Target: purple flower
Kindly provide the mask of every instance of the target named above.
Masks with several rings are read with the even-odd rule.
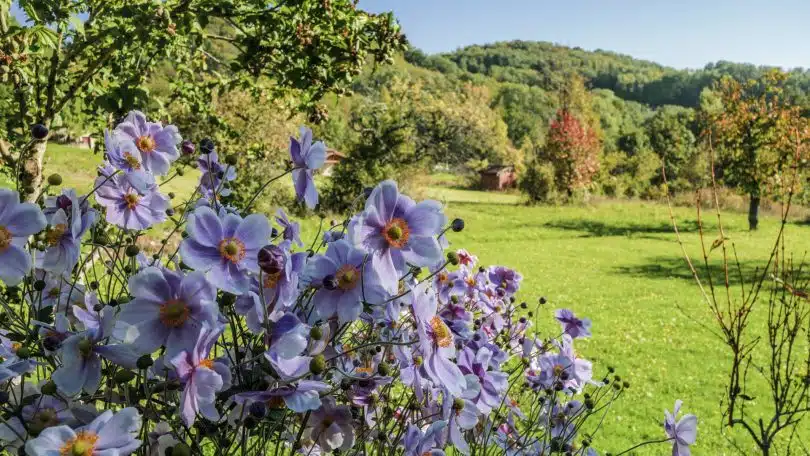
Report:
[[[379,273],[388,291],[392,293],[396,291],[399,278],[409,270],[409,264],[421,267],[432,266],[442,259],[442,250],[437,238],[446,220],[439,202],[428,200],[416,204],[411,198],[400,194],[394,181],[387,180],[375,187],[367,201],[364,211],[353,219],[349,226],[349,237],[355,245],[363,248],[372,254],[372,264]]]
[[[450,359],[455,357],[456,351],[453,334],[441,318],[436,314],[437,306],[436,295],[423,287],[419,287],[412,291],[413,297],[412,307],[416,320],[421,354],[425,357],[423,366],[428,375],[435,384],[446,388],[454,397],[460,397],[466,386],[466,381],[458,366]]]
[[[238,404],[247,405],[257,402],[261,402],[266,404],[272,408],[277,408],[285,406],[294,412],[299,413],[320,409],[321,403],[320,393],[328,391],[333,387],[320,381],[302,380],[295,384],[285,385],[277,388],[273,388],[267,391],[243,393],[234,396],[233,401]]]
[[[178,145],[183,141],[176,127],[172,125],[163,126],[159,123],[148,122],[145,115],[138,111],[131,111],[124,120],[115,129],[113,134],[121,141],[131,141],[140,153],[142,168],[156,175],[166,175],[172,162],[179,158]]]
[[[76,283],[69,278],[59,274],[51,274],[37,268],[34,272],[34,278],[45,282],[45,288],[40,292],[33,291],[25,297],[36,311],[52,306],[55,313],[65,313],[72,305],[84,306],[85,300],[85,286],[79,283]]]
[[[215,405],[216,393],[228,387],[230,383],[230,369],[225,363],[208,358],[212,348],[224,330],[224,325],[214,329],[206,325],[199,333],[198,339],[192,348],[176,355],[171,358],[171,363],[174,367],[179,378],[184,385],[181,397],[181,406],[180,415],[186,426],[192,426],[198,413],[211,421],[218,421],[220,417],[219,413]]]
[[[187,230],[190,236],[181,242],[180,251],[184,263],[193,268],[206,274],[206,278],[219,289],[235,294],[242,294],[248,292],[250,288],[249,272],[258,273],[259,269],[257,256],[260,249],[266,244],[270,234],[269,221],[261,214],[252,214],[243,219],[235,214],[224,214],[220,217],[208,207],[198,207],[188,218]]]
[[[104,135],[106,158],[112,167],[123,172],[123,174],[130,184],[140,192],[144,192],[148,188],[155,183],[154,176],[144,168],[142,154],[135,144],[135,142],[129,138],[121,135],[114,135],[106,129]]]
[[[458,451],[465,455],[470,455],[470,449],[463,434],[464,432],[474,428],[478,421],[478,415],[479,411],[473,402],[465,398],[458,397],[451,400],[445,400],[442,407],[444,418],[448,422],[447,431],[447,438]]]
[[[318,203],[318,195],[313,176],[315,170],[321,168],[325,162],[326,154],[326,148],[323,142],[312,143],[312,132],[309,128],[300,127],[300,141],[291,136],[290,140],[290,154],[293,165],[292,176],[297,197],[299,201],[304,201],[309,208],[314,208]]]
[[[667,435],[673,442],[672,456],[689,456],[691,452],[689,446],[696,442],[697,434],[697,417],[692,414],[685,414],[678,420],[677,418],[682,404],[682,400],[676,400],[672,414],[667,410],[665,410],[665,417],[664,428]]]
[[[314,307],[321,319],[327,319],[336,315],[341,323],[352,322],[360,316],[363,308],[363,302],[378,303],[385,299],[386,294],[373,267],[365,262],[365,254],[362,250],[354,248],[344,239],[329,244],[325,255],[318,255],[309,261],[303,274],[303,282],[318,289],[313,298]]]
[[[45,241],[48,246],[45,251],[42,258],[42,269],[54,273],[69,273],[79,261],[81,239],[96,220],[96,211],[88,208],[87,203],[81,205],[73,189],[64,192],[54,202],[57,208],[54,212],[46,211],[45,214],[48,219],[49,226],[45,234]]]
[[[527,379],[534,388],[545,389],[552,389],[559,387],[568,391],[572,389],[581,389],[587,383],[592,383],[592,362],[577,357],[574,353],[570,338],[566,334],[563,338],[563,343],[558,354],[550,353],[544,354],[539,357],[527,373]]]
[[[92,394],[98,389],[101,379],[101,359],[104,358],[127,369],[135,369],[138,356],[129,345],[117,344],[101,344],[102,340],[110,336],[114,322],[114,309],[106,305],[99,313],[92,308],[84,309],[74,305],[73,311],[75,316],[85,326],[85,331],[67,338],[61,345],[59,351],[62,361],[62,365],[52,373],[52,379],[61,392],[69,396],[76,395],[82,391]]]
[[[469,347],[465,347],[458,356],[458,364],[461,370],[464,375],[475,375],[478,379],[481,388],[479,393],[473,400],[476,404],[477,408],[484,414],[488,414],[492,409],[500,407],[503,402],[502,398],[504,393],[508,388],[508,375],[502,372],[495,371],[489,369],[492,353],[488,348],[484,347],[480,348],[476,353]]]
[[[133,299],[127,303],[119,314],[115,330],[115,336],[128,344],[132,344],[135,351],[141,354],[152,353],[162,345],[166,347],[167,356],[171,358],[182,351],[191,349],[197,341],[200,332],[204,324],[215,325],[219,314],[216,302],[216,291],[200,272],[192,272],[186,275],[177,272],[155,267],[147,267],[129,279],[129,289]]]
[[[97,188],[95,193],[96,201],[106,209],[106,219],[109,223],[126,229],[141,230],[166,220],[166,211],[169,207],[169,199],[158,191],[157,185],[153,184],[140,193],[124,175],[118,174],[112,175],[115,171],[108,167],[100,169],[101,174],[96,180],[94,184]]]
[[[564,332],[573,338],[586,337],[591,337],[591,320],[586,318],[582,319],[577,318],[571,310],[567,309],[560,309],[556,311],[556,319],[561,325]]]
[[[20,203],[18,193],[7,189],[0,189],[0,278],[9,286],[17,285],[31,269],[32,264],[31,257],[24,248],[29,236],[43,230],[46,225],[46,218],[38,207],[30,203]]]
[[[522,277],[521,275],[512,269],[502,266],[492,266],[488,272],[488,279],[495,287],[504,290],[507,296],[513,295],[518,291]]]
[[[282,234],[283,239],[287,240],[301,247],[305,246],[300,237],[300,225],[296,222],[290,221],[283,209],[279,208],[276,213],[275,220],[283,229]]]
[[[444,456],[445,452],[438,448],[438,441],[442,432],[447,425],[446,421],[439,420],[432,423],[423,432],[417,427],[412,424],[408,425],[407,432],[403,440],[404,452],[403,456]]]
[[[305,436],[317,443],[320,447],[327,451],[331,451],[335,449],[348,450],[354,446],[355,437],[352,422],[352,415],[349,406],[343,405],[336,405],[334,398],[328,396],[323,399],[321,408],[313,412],[307,423],[307,428],[305,431]]]
[[[35,400],[29,401],[23,400],[19,402],[26,404],[22,407],[20,416],[13,416],[0,425],[0,440],[7,442],[12,442],[12,446],[20,446],[29,435],[28,430],[37,435],[47,428],[60,425],[73,425],[77,422],[70,408],[71,402],[49,395],[43,395],[37,390],[31,391],[39,397],[32,397],[26,393],[26,399],[30,398]]]
[[[134,407],[128,407],[114,414],[111,410],[105,411],[86,426],[74,430],[64,425],[46,428],[37,438],[28,441],[25,448],[28,455],[33,456],[77,455],[95,456],[110,455],[128,456],[140,447],[141,441],[136,439],[141,427],[141,416]]]
[[[218,155],[215,151],[208,154],[201,154],[197,161],[200,174],[199,185],[200,193],[208,199],[215,199],[217,195],[226,196],[230,194],[230,190],[222,185],[227,182],[231,182],[237,178],[236,170],[233,166],[227,165],[224,166],[218,159]]]

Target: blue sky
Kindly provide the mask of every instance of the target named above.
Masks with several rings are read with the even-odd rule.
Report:
[[[810,67],[810,0],[502,0],[360,0],[360,7],[372,11],[394,11],[411,43],[429,53],[449,51],[467,45],[514,39],[548,41],[591,49],[606,49],[680,68],[700,68],[710,61],[725,60],[786,67]]]

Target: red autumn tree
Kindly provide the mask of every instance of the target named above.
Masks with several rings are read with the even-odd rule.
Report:
[[[599,169],[599,154],[601,146],[597,132],[570,112],[567,108],[561,108],[557,113],[551,124],[547,144],[547,153],[555,168],[555,178],[558,189],[567,191],[569,195],[575,190],[589,186]]]

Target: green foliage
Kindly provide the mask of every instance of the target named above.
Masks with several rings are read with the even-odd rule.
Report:
[[[82,109],[110,122],[133,108],[152,111],[152,118],[178,112],[198,118],[215,117],[211,101],[236,89],[271,99],[292,98],[297,108],[306,109],[314,122],[326,116],[318,101],[328,93],[343,91],[370,58],[390,62],[394,53],[403,48],[404,39],[392,14],[371,15],[359,10],[351,0],[299,0],[275,2],[180,0],[157,2],[110,1],[101,3],[86,1],[54,3],[25,0],[17,2],[29,20],[22,26],[8,21],[8,3],[3,0],[0,42],[0,81],[13,87],[14,115],[5,117],[4,138],[19,148],[28,141],[28,125],[39,122],[49,127],[68,105],[80,102]],[[44,143],[32,143],[30,150],[4,156],[7,162],[25,161],[23,181],[35,190],[41,180]],[[145,82],[160,68],[169,76],[169,84],[155,84],[166,96],[155,100]],[[222,119],[211,120],[222,125]]]
[[[519,184],[519,188],[528,198],[529,204],[546,203],[555,201],[557,196],[555,181],[555,167],[550,163],[541,163],[536,161],[527,165]]]

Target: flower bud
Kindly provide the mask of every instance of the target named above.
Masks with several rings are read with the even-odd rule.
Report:
[[[451,251],[447,253],[447,259],[450,264],[454,265],[454,266],[459,264],[459,258],[456,252]]]
[[[124,384],[129,382],[134,379],[136,375],[132,371],[126,370],[119,370],[114,376],[114,381],[118,384]]]
[[[463,219],[457,218],[452,221],[451,225],[451,229],[455,232],[460,232],[464,229],[465,225],[465,223]]]
[[[378,373],[383,376],[387,376],[390,375],[391,371],[391,366],[384,362],[381,362],[378,366]]]
[[[209,138],[204,138],[204,139],[200,141],[200,145],[201,153],[204,154],[209,154],[215,151],[215,146],[213,141]]]
[[[313,326],[310,331],[310,337],[314,340],[321,340],[323,336],[323,332],[320,326]]]
[[[137,245],[131,244],[126,247],[125,252],[126,256],[130,257],[134,257],[137,256],[140,251],[139,247]]]
[[[310,371],[312,374],[319,375],[323,373],[326,369],[326,362],[325,357],[321,354],[317,354],[319,355],[314,356],[310,362]]]
[[[57,390],[57,387],[55,383],[51,380],[47,381],[49,382],[44,383],[40,389],[43,394],[48,395],[52,395],[56,394]]]
[[[49,128],[42,124],[38,123],[31,126],[31,135],[36,139],[41,140],[46,138],[49,132]]]
[[[454,398],[452,408],[457,411],[463,410],[465,405],[464,400],[460,398]]]
[[[147,354],[142,356],[137,359],[136,363],[136,367],[139,369],[143,370],[147,369],[152,366],[154,362],[150,355]]]
[[[49,175],[47,179],[48,184],[52,186],[58,186],[62,184],[63,180],[61,175],[55,173],[50,175]]]
[[[235,166],[237,163],[237,156],[232,154],[225,157],[225,163],[230,166]]]
[[[546,304],[547,301],[545,297],[540,297],[539,300],[539,304],[543,305]]]
[[[181,148],[183,154],[186,155],[191,155],[195,153],[196,147],[192,141],[188,140],[184,140],[182,143]]]
[[[33,285],[34,289],[37,291],[43,291],[46,286],[46,282],[43,280],[36,280]]]
[[[267,412],[267,408],[263,402],[255,402],[250,405],[249,409],[249,413],[254,417],[258,419],[264,418]]]
[[[22,359],[26,359],[30,357],[31,356],[31,352],[29,348],[25,347],[20,347],[15,353],[18,358]]]
[[[268,274],[277,274],[284,270],[286,263],[286,258],[282,249],[275,245],[270,244],[263,247],[258,253],[258,264],[262,271]]]
[[[174,446],[168,449],[172,449],[171,456],[191,456],[191,451],[190,447],[186,444],[181,442]]]

